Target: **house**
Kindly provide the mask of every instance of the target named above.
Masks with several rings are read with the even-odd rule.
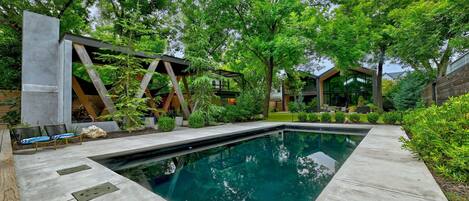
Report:
[[[313,99],[317,98],[318,109],[323,105],[342,107],[347,107],[353,105],[357,105],[359,97],[363,97],[368,102],[373,102],[373,89],[375,85],[375,71],[367,68],[359,67],[346,72],[340,72],[337,68],[332,68],[318,76],[313,75],[305,78],[302,78],[305,84],[302,91],[303,103],[310,103]],[[296,99],[285,86],[284,94],[281,99],[283,103],[284,107],[282,108],[272,104],[277,111],[288,111],[287,103]]]
[[[401,71],[403,72],[398,72],[384,73],[382,78],[386,80],[391,80],[395,81],[400,79],[405,76],[407,72],[405,71]]]

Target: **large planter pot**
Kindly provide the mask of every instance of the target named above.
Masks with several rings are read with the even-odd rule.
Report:
[[[146,128],[154,128],[155,126],[155,118],[153,117],[145,117],[144,122],[145,122],[144,124]]]
[[[175,117],[175,122],[176,126],[183,126],[183,117]]]
[[[358,113],[365,114],[371,112],[371,111],[370,107],[366,106],[359,106],[361,107],[357,107],[356,112]]]

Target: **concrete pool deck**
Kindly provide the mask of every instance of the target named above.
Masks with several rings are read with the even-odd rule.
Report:
[[[407,151],[401,149],[401,144],[397,139],[405,134],[398,126],[337,124],[301,123],[261,122],[232,124],[196,129],[183,128],[167,133],[160,133],[86,142],[81,145],[73,145],[55,150],[46,149],[30,155],[14,154],[15,165],[21,200],[48,201],[75,200],[71,193],[104,183],[109,182],[115,185],[119,190],[99,197],[92,200],[139,200],[164,200],[164,199],[134,182],[120,175],[92,160],[89,157],[128,152],[134,152],[205,139],[229,135],[233,133],[266,128],[283,125],[304,125],[349,128],[371,128],[371,130],[335,175],[320,195],[318,200],[355,200],[359,201],[374,200],[447,200],[423,162],[417,160]],[[91,169],[61,176],[56,171],[61,169],[73,167],[87,164]]]

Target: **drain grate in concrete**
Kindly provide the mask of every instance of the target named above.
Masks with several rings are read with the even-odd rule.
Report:
[[[85,170],[91,169],[92,168],[87,165],[82,165],[74,167],[58,170],[57,169],[57,173],[62,176],[63,175],[71,174],[74,173]]]
[[[79,191],[71,193],[77,201],[88,201],[90,200],[109,193],[119,190],[119,188],[118,188],[109,182],[108,182],[89,188]]]

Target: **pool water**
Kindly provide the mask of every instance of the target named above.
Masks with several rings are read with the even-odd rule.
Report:
[[[224,200],[269,201],[310,201],[315,199],[359,143],[363,137],[354,135],[324,134],[307,132],[287,131],[276,131],[276,132],[254,138],[201,151],[159,160],[149,160],[138,165],[114,171],[136,182],[166,199],[172,201],[201,201]]]

